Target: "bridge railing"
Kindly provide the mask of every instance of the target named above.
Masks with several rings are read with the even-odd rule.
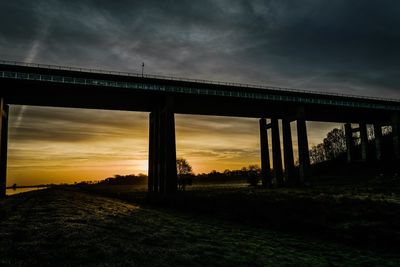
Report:
[[[23,62],[3,60],[0,60],[0,64],[30,67],[43,68],[55,70],[61,70],[83,72],[124,76],[133,77],[138,77],[158,79],[177,81],[192,82],[206,84],[211,84],[229,86],[262,89],[282,91],[287,92],[306,93],[320,95],[324,95],[344,97],[363,99],[372,100],[376,100],[396,102],[400,102],[400,99],[388,98],[369,96],[328,92],[324,92],[315,90],[308,90],[280,87],[253,84],[241,83],[235,83],[200,79],[182,78],[178,77],[158,75],[146,74],[133,73],[129,72],[113,71],[89,68],[85,68],[65,66],[48,64],[43,64]]]

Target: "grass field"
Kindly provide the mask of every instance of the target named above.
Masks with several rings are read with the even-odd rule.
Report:
[[[0,266],[30,266],[34,265],[49,266],[76,266],[80,265],[103,266],[283,266],[400,266],[400,255],[392,250],[379,250],[346,244],[296,231],[287,231],[267,226],[262,227],[225,216],[214,216],[212,212],[197,211],[195,199],[205,192],[181,196],[171,202],[160,205],[160,199],[149,203],[140,193],[116,187],[108,189],[108,195],[112,193],[118,196],[113,198],[102,196],[106,193],[96,188],[96,194],[88,193],[85,189],[71,188],[54,188],[24,193],[10,197],[0,202]],[[173,209],[169,208],[170,204],[182,197],[192,199],[193,211],[185,211],[189,204]],[[239,194],[227,191],[216,194],[221,199],[227,198],[225,194]],[[128,194],[132,199],[128,202],[117,198],[127,198]],[[285,194],[283,191],[274,194]],[[214,195],[208,191],[207,195]]]

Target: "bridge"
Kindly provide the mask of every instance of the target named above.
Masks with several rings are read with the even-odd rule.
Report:
[[[0,61],[1,115],[0,184],[0,195],[4,197],[6,185],[9,105],[24,105],[81,108],[135,111],[150,112],[148,190],[164,194],[174,193],[177,189],[175,130],[174,114],[190,114],[247,117],[259,118],[260,132],[262,184],[269,187],[274,180],[279,186],[284,183],[293,184],[305,183],[310,175],[310,165],[306,121],[336,122],[345,123],[347,158],[350,163],[355,159],[354,151],[353,132],[360,131],[361,149],[361,160],[368,160],[374,158],[378,160],[382,158],[381,148],[382,126],[392,125],[394,155],[400,159],[400,101],[389,99],[325,93],[284,88],[175,78],[151,75],[141,75],[129,73],[17,62]],[[299,177],[295,173],[291,128],[292,121],[296,121],[298,143],[299,163]],[[367,148],[367,124],[374,126],[376,151],[375,155],[369,155]],[[272,142],[272,174],[271,172],[268,137],[270,133]],[[282,124],[283,148],[283,167],[279,129],[280,120]],[[359,124],[357,128],[352,129],[352,124]]]

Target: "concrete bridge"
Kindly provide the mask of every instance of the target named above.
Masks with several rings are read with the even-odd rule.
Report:
[[[25,105],[82,108],[137,111],[145,111],[150,113],[148,190],[152,192],[167,193],[174,193],[177,189],[176,159],[174,113],[189,114],[232,116],[259,118],[260,128],[262,183],[268,187],[273,178],[278,185],[285,182],[290,184],[305,183],[309,177],[310,165],[306,121],[337,122],[345,123],[348,160],[352,161],[354,157],[352,136],[354,131],[360,131],[362,159],[375,158],[379,160],[382,156],[381,150],[382,126],[392,125],[395,156],[400,157],[399,146],[400,102],[394,100],[304,91],[282,88],[175,78],[87,69],[82,69],[59,66],[0,61],[1,132],[0,175],[0,195],[5,195],[7,161],[8,105]],[[294,160],[290,122],[296,121],[297,129],[300,176],[294,175]],[[376,155],[368,155],[367,144],[367,124],[373,124],[376,138]],[[271,176],[268,137],[271,133],[273,172]],[[279,128],[279,121],[281,121],[283,134],[283,168]],[[356,123],[360,126],[352,130],[350,123]]]

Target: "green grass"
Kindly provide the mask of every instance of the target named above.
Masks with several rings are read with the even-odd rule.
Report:
[[[10,197],[0,202],[0,266],[31,266],[35,265],[50,266],[62,265],[67,266],[88,265],[95,266],[273,266],[400,266],[400,259],[396,253],[357,248],[296,233],[291,234],[228,219],[224,217],[195,211],[188,212],[177,209],[169,209],[168,205],[160,207],[157,203],[149,204],[142,198],[139,204],[93,194],[74,188],[53,188],[40,191],[30,192]]]

